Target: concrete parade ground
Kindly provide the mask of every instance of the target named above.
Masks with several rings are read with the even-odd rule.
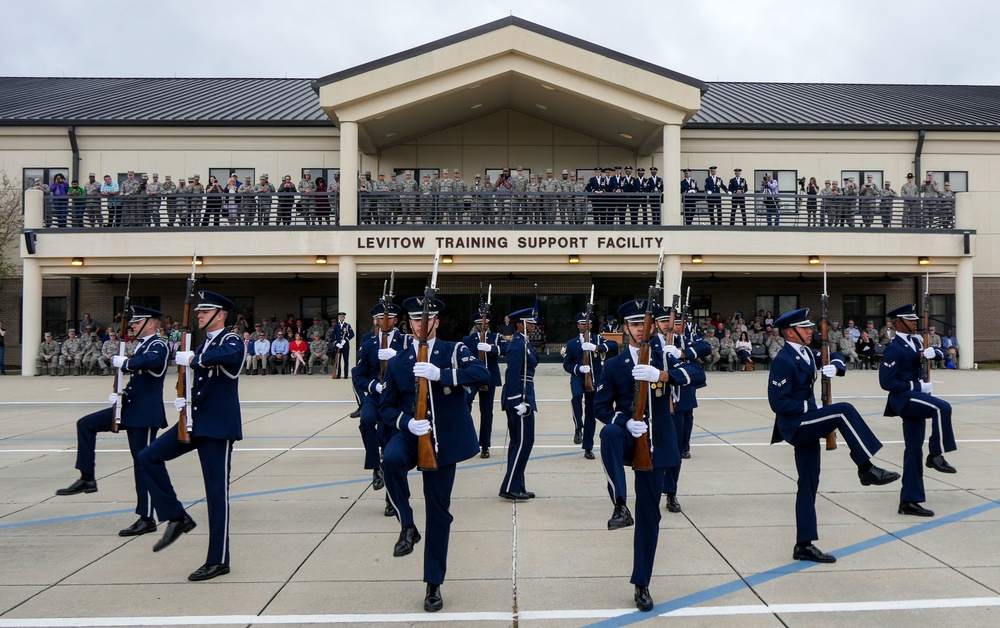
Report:
[[[769,445],[773,421],[766,399],[767,371],[709,374],[708,386],[699,392],[691,459],[684,461],[678,495],[683,513],[663,513],[651,592],[656,605],[652,613],[638,613],[632,600],[632,529],[607,530],[612,508],[600,459],[587,461],[573,439],[568,377],[558,364],[543,364],[535,380],[539,406],[535,447],[525,475],[535,500],[515,504],[497,497],[505,462],[506,422],[497,405],[491,459],[474,458],[459,465],[451,507],[454,518],[442,612],[423,612],[422,540],[410,556],[392,557],[400,524],[383,516],[385,492],[371,489],[348,381],[322,376],[244,376],[240,384],[245,438],[234,448],[231,487],[231,573],[206,582],[189,583],[186,576],[205,561],[209,528],[199,461],[193,454],[168,463],[173,483],[198,527],[162,552],[151,552],[162,532],[124,539],[116,534],[135,520],[132,466],[124,433],[98,439],[97,492],[58,498],[53,492],[75,481],[75,420],[107,403],[110,377],[2,377],[0,387],[0,626],[208,626],[424,624],[563,627],[570,626],[985,626],[1000,624],[1000,371],[933,371],[934,393],[953,404],[958,450],[945,457],[959,472],[950,476],[925,468],[929,519],[897,514],[900,484],[862,487],[845,445],[823,455],[818,511],[820,538],[815,545],[837,557],[835,565],[793,561],[795,473],[792,449],[786,444]],[[883,417],[885,398],[874,371],[851,371],[834,382],[835,400],[853,402],[884,444],[874,463],[901,472],[903,452],[900,419]],[[425,533],[420,474],[410,476],[417,527]]]

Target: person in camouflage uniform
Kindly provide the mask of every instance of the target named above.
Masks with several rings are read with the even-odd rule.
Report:
[[[492,191],[483,184],[481,175],[477,173],[471,186],[469,186],[469,192],[471,196],[469,215],[471,224],[485,224],[487,219],[486,213],[487,195]]]
[[[310,326],[307,331],[307,337],[311,338],[318,333],[322,339],[326,336],[330,328],[329,324],[320,316],[316,316],[313,320],[313,325]]]
[[[398,180],[398,176],[396,172],[390,173],[390,180],[388,184],[389,194],[387,208],[387,224],[396,224],[401,222],[401,215],[400,193],[402,189],[402,182]]]
[[[204,208],[205,194],[205,187],[200,181],[200,175],[194,174],[188,181],[188,201],[186,226],[195,225],[199,225],[201,216]]]
[[[161,192],[165,200],[166,208],[166,223],[168,227],[172,227],[178,220],[178,201],[177,197],[178,187],[172,180],[171,175],[166,175],[164,181],[161,185]]]
[[[573,186],[574,195],[572,201],[573,205],[572,224],[585,224],[587,217],[587,211],[588,207],[587,200],[587,183],[583,177],[576,177],[576,175],[571,175],[571,181],[575,178],[575,182]]]
[[[856,350],[856,343],[849,335],[844,334],[838,342],[838,352],[847,359],[847,364],[854,364],[856,368],[859,360]]]
[[[134,338],[126,342],[125,357],[131,357],[134,353],[135,348],[137,347],[139,342],[137,338]]]
[[[557,183],[557,189],[559,193],[558,200],[559,213],[558,218],[562,224],[572,224],[573,214],[573,198],[572,194],[575,183],[575,174],[571,180],[568,170],[562,169],[562,178]]]
[[[544,224],[555,224],[559,208],[558,193],[560,189],[560,182],[554,178],[553,169],[548,168],[544,179],[540,180],[540,188],[543,196],[542,201],[542,211],[541,222]]]
[[[874,183],[872,175],[867,175],[865,183],[861,187],[859,194],[861,198],[860,203],[860,211],[863,227],[871,227],[873,223],[874,219],[876,204],[876,199],[880,194],[879,187]]]
[[[312,195],[315,191],[316,187],[315,183],[312,179],[311,172],[308,168],[303,171],[303,177],[298,184],[297,189],[300,195],[297,205],[298,210],[304,224],[309,225],[315,224],[314,199]]]
[[[719,338],[713,333],[704,337],[710,346],[712,350],[710,354],[702,358],[702,369],[707,372],[714,369],[718,363],[721,357],[721,348]]]
[[[327,354],[327,343],[318,331],[311,334],[312,340],[309,345],[309,350],[308,367],[306,371],[307,375],[312,373],[313,366],[317,361],[321,363],[322,371],[325,375],[328,371],[328,366],[330,358]]]
[[[954,227],[955,215],[955,195],[950,186],[950,182],[945,182],[943,190],[940,197],[939,220],[938,226],[943,228],[950,229]]]
[[[436,191],[438,200],[435,218],[435,224],[451,224],[455,199],[454,196],[454,182],[450,175],[449,169],[445,168],[438,182]]]
[[[238,188],[238,202],[240,218],[240,223],[244,225],[251,225],[257,212],[257,204],[255,196],[256,188],[249,174]]]
[[[857,199],[860,194],[859,188],[852,178],[846,178],[844,187],[841,192],[841,197],[840,226],[854,227],[858,204]]]
[[[459,169],[453,170],[453,181],[452,183],[454,196],[452,206],[453,214],[451,224],[462,224],[469,215],[469,209],[471,198],[467,195],[469,186],[462,177]]]
[[[258,196],[256,197],[257,209],[257,221],[259,225],[264,226],[269,225],[273,199],[271,195],[275,193],[275,187],[269,181],[269,176],[266,174],[262,174],[255,190]]]
[[[518,167],[515,174],[512,178],[512,199],[513,203],[512,214],[514,224],[521,224],[526,222],[528,207],[526,193],[530,180],[524,176],[523,168]]]
[[[151,173],[152,180],[147,183],[146,188],[146,214],[153,226],[159,227],[161,223],[161,207],[163,199],[163,183],[160,182],[158,173]]]
[[[84,346],[82,362],[84,369],[84,373],[88,375],[98,373],[98,358],[101,354],[102,342],[96,332],[90,331],[87,336]]]
[[[388,182],[386,181],[384,171],[379,171],[377,180],[373,181],[371,193],[372,197],[371,202],[373,208],[373,224],[392,224],[392,218],[391,201],[389,193],[391,190]]]
[[[786,342],[785,338],[781,336],[779,330],[775,328],[772,328],[765,338],[765,342],[770,360],[773,361],[782,348],[785,346]]]
[[[369,225],[374,224],[373,203],[371,197],[372,187],[372,183],[369,178],[364,175],[360,174],[357,179],[358,193],[358,216],[359,224]]]
[[[933,172],[927,171],[925,180],[922,184],[920,189],[921,193],[925,199],[922,204],[923,210],[923,219],[919,227],[932,227],[940,223],[940,209],[941,203],[939,199],[942,195],[942,191],[938,182],[934,180]]]
[[[417,201],[417,196],[420,191],[420,185],[413,177],[412,171],[407,170],[404,174],[404,178],[400,185],[400,190],[401,194],[400,201],[401,210],[400,215],[400,223],[404,224],[408,222],[414,225],[417,221],[417,213],[416,209]]]
[[[879,194],[881,198],[879,202],[879,212],[883,228],[890,228],[892,217],[892,198],[896,196],[896,192],[891,187],[891,181],[885,180],[883,187]]]
[[[138,195],[141,187],[141,182],[135,178],[135,174],[132,170],[128,171],[126,180],[119,184],[119,196],[122,200],[123,205],[122,210],[121,226],[130,227],[141,225],[140,204],[141,200]]]
[[[723,337],[719,340],[720,346],[719,355],[720,353],[720,359],[726,360],[730,371],[734,370],[734,367],[739,360],[735,347],[735,342],[732,337],[730,330],[726,329]]]
[[[118,355],[120,342],[114,329],[108,329],[108,340],[103,342],[97,362],[101,370],[101,375],[109,375],[111,372],[111,360],[114,356]]]
[[[68,374],[75,365],[78,376],[83,366],[83,355],[85,347],[84,340],[76,335],[76,329],[68,329],[68,338],[63,342],[59,359],[59,372],[60,376]]]
[[[84,186],[84,192],[86,199],[85,219],[88,226],[93,227],[101,227],[103,224],[103,214],[101,206],[100,190],[101,186],[100,182],[96,180],[96,174],[92,172],[88,174],[88,181]]]
[[[51,332],[45,332],[43,341],[39,347],[38,355],[36,359],[36,376],[41,375],[43,368],[48,367],[51,376],[55,376],[60,362],[60,348],[59,343],[54,340]]]
[[[333,180],[328,184],[329,196],[329,200],[334,224],[340,224],[340,201],[341,183],[339,170],[333,174]]]
[[[828,333],[828,337],[829,351],[837,353],[840,339],[844,337],[843,331],[842,331],[838,322],[830,322],[830,329]]]
[[[435,199],[434,186],[429,175],[425,174],[419,188],[419,204],[422,224],[431,224],[433,220]]]

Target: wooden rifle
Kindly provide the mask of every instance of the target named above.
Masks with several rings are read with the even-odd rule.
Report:
[[[659,298],[662,285],[662,275],[664,254],[661,249],[659,257],[658,266],[654,285],[650,286],[645,314],[637,364],[649,365],[650,361],[650,339],[653,327],[653,315],[656,302]],[[652,450],[648,430],[634,440],[634,450],[632,468],[636,471],[653,471]],[[650,382],[636,380],[633,399],[633,420],[645,422],[646,408],[649,395]],[[671,316],[670,324],[672,330],[673,316]]]
[[[526,404],[527,376],[527,365],[531,344],[526,323],[524,327],[525,332],[524,337],[525,348],[524,353],[524,360],[522,374],[521,404]],[[532,313],[532,317],[537,319],[538,313],[536,308],[538,301],[537,282],[534,286],[534,303]]]
[[[479,343],[486,343],[488,340],[488,319],[491,302],[491,298],[492,284],[489,284],[485,305],[482,299],[482,283],[480,289],[480,307],[479,312],[480,320]],[[479,351],[479,359],[486,365],[488,356],[486,351]],[[479,386],[479,390],[484,391],[488,390],[488,385]]]
[[[111,431],[118,434],[122,417],[122,411],[123,401],[122,396],[124,380],[120,367],[114,370],[113,390],[117,397],[117,400],[114,406]],[[126,343],[125,339],[128,322],[129,297],[130,293],[131,274],[130,272],[127,287],[119,324],[119,346],[118,355],[124,358],[126,350]]]
[[[593,362],[591,351],[583,351],[582,361],[583,365],[589,367],[588,372],[584,374],[584,388],[585,392],[594,392],[596,389],[594,379],[592,366]],[[594,284],[592,284],[589,300],[586,305],[585,322],[585,329],[583,333],[583,343],[591,343],[591,322],[593,317],[594,297]]]
[[[177,439],[179,443],[190,443],[190,432],[193,426],[192,407],[192,397],[191,392],[193,381],[189,366],[178,365],[178,379],[176,389],[176,396],[186,398],[185,407],[180,410],[178,422]],[[192,300],[194,292],[195,274],[197,257],[192,258],[192,270],[191,275],[187,280],[181,330],[180,351],[191,351],[193,331],[191,327],[191,318]]]
[[[384,284],[381,302],[383,309],[382,316],[378,328],[381,332],[381,349],[388,349],[389,335],[393,327],[390,321],[390,310],[393,304],[392,300],[394,296],[394,270],[392,270],[389,281]],[[385,372],[388,360],[380,360],[379,384],[384,384],[385,376]]]
[[[339,365],[341,354],[341,348],[336,346],[335,356],[332,375],[331,374],[331,379],[339,379]],[[338,320],[338,325],[340,324]]]
[[[923,302],[923,349],[930,347],[930,337],[929,333],[930,321],[930,306],[929,283],[929,271],[927,271],[925,282],[925,290]],[[931,383],[931,371],[933,367],[933,359],[923,358],[923,381],[927,383]]]
[[[417,468],[421,471],[438,471],[436,455],[436,428],[433,416],[429,411],[430,382],[424,377],[415,377],[415,384],[416,389],[414,419],[425,419],[431,422],[431,432],[418,437],[417,456]],[[430,284],[425,288],[420,331],[418,335],[418,341],[417,362],[428,362],[428,344],[427,340],[430,323],[430,308],[434,301],[437,288],[437,276],[440,259],[440,248],[435,253],[433,270]]]
[[[822,306],[821,333],[822,346],[821,351],[821,367],[830,364],[830,352],[828,340],[828,310],[829,298],[827,287],[826,265],[824,265],[824,288],[821,297]],[[821,375],[821,406],[826,407],[832,403],[832,379],[825,375]],[[836,431],[832,431],[825,436],[826,450],[833,450],[837,449]]]

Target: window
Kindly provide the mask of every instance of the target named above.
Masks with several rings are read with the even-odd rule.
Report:
[[[751,192],[759,192],[765,174],[771,174],[779,184],[779,193],[795,193],[798,191],[797,182],[798,175],[796,170],[755,170],[753,180],[746,181]],[[707,178],[707,171],[705,175]]]
[[[22,189],[26,190],[34,187],[33,179],[39,179],[41,183],[47,184],[51,184],[56,174],[62,174],[68,183],[70,183],[70,177],[68,168],[24,168],[22,171]]]
[[[841,171],[841,187],[847,183],[843,180],[849,177],[853,179],[860,192],[867,181],[867,176],[872,176],[872,182],[876,190],[882,190],[884,177],[883,171],[866,171],[862,170],[856,171]]]
[[[708,322],[711,318],[711,296],[707,295],[701,295],[697,296],[692,296],[690,302],[690,308],[692,320],[699,323]]]
[[[318,315],[328,321],[332,319],[335,323],[337,317],[339,301],[337,297],[301,297],[300,302],[301,319],[306,327],[310,326],[313,319]]]
[[[775,319],[785,313],[798,309],[798,295],[758,295],[756,298],[755,312],[762,309],[766,312],[771,311]],[[745,321],[748,317],[744,316]]]
[[[886,309],[885,305],[886,301],[884,294],[865,295],[845,294],[843,298],[843,326],[847,327],[847,320],[854,320],[856,328],[864,329],[869,320],[873,321],[875,327],[879,328],[884,325]]]
[[[240,183],[245,183],[246,177],[250,177],[251,183],[256,183],[255,172],[255,168],[209,168],[209,176],[215,176],[221,186],[225,187],[231,175],[236,174]],[[207,186],[208,182],[207,180],[202,183]]]
[[[76,324],[67,322],[67,297],[42,297],[42,326],[43,332],[51,332],[56,339],[58,339],[66,334],[66,329],[70,324],[74,325]]]
[[[930,325],[935,327],[937,332],[943,335],[947,329],[955,327],[956,319],[955,296],[946,294],[936,295],[932,294],[930,297]]]
[[[238,319],[239,314],[243,315],[251,332],[255,323],[258,322],[255,317],[254,306],[254,297],[229,297],[235,304],[234,312],[229,312],[226,322],[227,326],[235,325]]]
[[[950,183],[951,192],[968,192],[968,171],[931,171],[935,179],[940,185],[943,191],[944,183]]]

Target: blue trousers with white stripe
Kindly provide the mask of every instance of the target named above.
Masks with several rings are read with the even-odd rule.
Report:
[[[190,443],[185,444],[177,442],[177,425],[175,424],[141,452],[138,461],[145,476],[153,504],[160,521],[181,519],[185,513],[182,503],[178,499],[167,472],[165,462],[175,459],[194,450],[198,452],[204,480],[209,521],[209,544],[206,564],[228,564],[230,559],[229,546],[229,489],[233,441],[204,437],[192,437]]]
[[[533,410],[523,417],[519,416],[515,410],[506,410],[508,427],[510,435],[508,448],[507,469],[499,490],[506,492],[521,493],[526,492],[525,477],[525,469],[533,447],[535,436],[535,414]]]
[[[794,435],[785,440],[795,447],[795,459],[798,476],[796,507],[797,543],[806,543],[818,540],[818,532],[815,502],[819,482],[821,453],[820,440],[832,431],[838,430],[849,448],[852,460],[859,466],[869,460],[883,446],[854,407],[847,403],[836,403],[805,413],[800,417],[799,426]]]
[[[900,497],[900,502],[925,502],[925,495],[923,477],[923,444],[926,432],[926,419],[931,419],[931,435],[928,445],[929,454],[934,456],[957,449],[953,430],[951,405],[945,401],[923,393],[915,393],[901,410],[904,445],[903,473]]]

